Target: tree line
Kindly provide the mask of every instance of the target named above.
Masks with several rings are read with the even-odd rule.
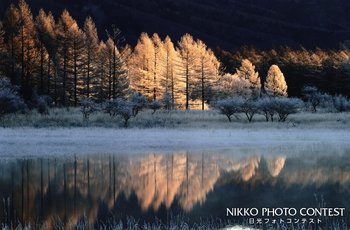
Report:
[[[241,60],[247,58],[256,65],[256,69],[260,72],[262,77],[266,76],[270,66],[274,64],[278,65],[283,72],[288,83],[288,95],[293,96],[302,97],[302,88],[307,85],[316,87],[322,91],[333,95],[340,94],[350,96],[350,81],[349,62],[350,52],[348,46],[342,45],[336,50],[325,50],[318,48],[312,50],[308,50],[302,47],[295,49],[288,47],[280,47],[267,51],[257,49],[253,47],[246,46],[234,52],[230,52],[223,50],[217,48],[215,52],[222,65],[222,68],[227,72],[232,72],[239,67]]]
[[[1,74],[10,78],[12,84],[19,86],[21,94],[26,101],[31,101],[36,94],[50,96],[54,104],[65,106],[76,105],[84,98],[93,98],[98,101],[126,95],[129,87],[129,82],[126,65],[116,45],[118,33],[117,29],[113,28],[106,41],[100,41],[94,21],[91,17],[86,18],[82,29],[66,9],[56,21],[51,12],[47,13],[41,9],[36,17],[33,16],[26,1],[20,0],[18,5],[11,5],[7,10],[2,23],[0,25],[0,40],[1,64],[0,68]]]
[[[54,105],[67,106],[77,106],[82,99],[92,99],[99,102],[110,99],[125,98],[133,92],[137,92],[144,95],[150,100],[160,100],[166,97],[171,97],[172,107],[184,107],[188,109],[193,98],[202,98],[202,107],[209,96],[206,95],[210,85],[219,75],[219,63],[212,51],[200,40],[195,41],[189,34],[184,35],[176,49],[169,36],[162,41],[156,33],[151,38],[146,34],[142,34],[137,45],[133,50],[129,47],[118,47],[118,42],[121,37],[118,29],[114,27],[106,33],[108,38],[105,42],[99,38],[95,24],[91,17],[86,18],[82,29],[66,9],[57,20],[52,14],[41,9],[35,18],[32,14],[30,8],[24,0],[20,0],[18,5],[11,5],[7,10],[3,20],[0,24],[0,53],[1,57],[0,74],[9,78],[12,84],[19,86],[20,94],[27,102],[32,100],[37,95],[48,95],[52,100]]]
[[[136,93],[145,96],[148,102],[161,102],[171,109],[181,108],[186,109],[194,108],[205,109],[206,104],[226,97],[239,96],[250,98],[256,98],[264,94],[272,96],[288,96],[290,90],[295,97],[294,89],[299,83],[294,83],[288,88],[286,82],[301,73],[307,76],[299,82],[307,83],[308,74],[322,74],[325,67],[338,71],[344,71],[350,54],[347,50],[325,52],[319,49],[313,52],[304,49],[297,51],[286,49],[282,52],[275,51],[265,52],[246,48],[233,54],[225,51],[214,51],[207,47],[204,42],[186,33],[176,44],[168,37],[162,39],[156,33],[151,36],[143,32],[135,47],[120,46],[121,32],[114,25],[110,30],[106,30],[107,39],[104,41],[99,38],[95,24],[91,17],[87,17],[81,29],[66,9],[56,20],[52,14],[41,9],[37,16],[33,16],[29,6],[24,0],[20,0],[18,4],[9,6],[0,25],[0,74],[9,78],[11,83],[19,88],[19,93],[28,104],[40,95],[45,95],[52,100],[54,106],[76,106],[86,99],[101,102],[108,100],[130,98]],[[266,73],[260,80],[259,72]],[[288,72],[286,79],[281,70]]]

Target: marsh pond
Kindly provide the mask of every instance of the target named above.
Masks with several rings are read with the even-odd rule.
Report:
[[[50,229],[59,226],[73,226],[82,225],[92,228],[115,225],[126,226],[131,222],[141,225],[158,222],[162,227],[181,222],[190,225],[203,222],[213,223],[220,227],[237,224],[252,224],[257,228],[272,224],[273,219],[288,221],[288,216],[263,218],[260,213],[255,218],[239,215],[228,215],[228,209],[244,208],[261,210],[265,208],[291,208],[298,210],[305,208],[344,208],[344,216],[294,216],[293,221],[315,218],[320,224],[335,223],[340,226],[350,225],[350,157],[349,150],[342,148],[319,148],[315,146],[308,146],[299,150],[279,147],[269,149],[270,153],[261,154],[259,149],[246,147],[218,152],[200,152],[182,151],[170,153],[108,154],[72,154],[42,157],[0,157],[0,217],[2,225],[13,226],[45,226]],[[259,225],[259,219],[270,222]]]

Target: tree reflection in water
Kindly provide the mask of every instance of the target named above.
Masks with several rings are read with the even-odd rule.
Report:
[[[210,208],[199,210],[205,205],[209,195],[224,212],[228,202],[215,192],[228,185],[241,186],[255,186],[268,183],[272,191],[276,182],[284,188],[293,187],[314,186],[318,187],[328,184],[336,184],[345,189],[349,188],[350,174],[350,168],[345,166],[344,162],[350,163],[348,157],[338,157],[310,158],[306,160],[299,157],[289,158],[282,156],[256,156],[238,157],[233,154],[191,154],[187,152],[173,154],[119,155],[79,156],[62,158],[18,159],[0,160],[0,179],[1,183],[0,196],[3,200],[0,211],[2,222],[10,223],[19,220],[25,223],[30,223],[39,219],[51,227],[58,220],[67,223],[76,223],[84,216],[90,225],[95,223],[96,219],[101,218],[103,206],[108,215],[119,216],[128,215],[117,208],[119,200],[124,197],[123,205],[133,206],[129,209],[138,209],[138,213],[157,212],[161,210],[179,210],[184,213],[216,211]],[[135,197],[137,204],[131,202]],[[235,191],[227,191],[228,195]],[[349,199],[349,190],[346,195]]]

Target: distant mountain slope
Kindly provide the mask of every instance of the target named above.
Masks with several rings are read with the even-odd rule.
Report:
[[[340,42],[350,39],[350,1],[345,0],[220,0],[95,0],[77,1],[73,0],[27,0],[35,14],[40,7],[53,11],[56,16],[66,7],[81,24],[87,15],[92,15],[99,28],[101,35],[104,35],[104,29],[114,23],[122,30],[128,42],[134,44],[142,31],[151,33],[157,32],[163,36],[168,34],[175,40],[187,32],[203,40],[213,47],[219,46],[228,49],[232,49],[244,45],[252,45],[262,48],[269,48],[282,45],[297,46],[301,45],[310,48],[318,46],[324,48],[337,48]],[[16,0],[1,0],[0,12],[3,16],[6,7],[12,2],[16,3]]]

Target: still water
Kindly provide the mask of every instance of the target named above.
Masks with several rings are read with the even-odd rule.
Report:
[[[75,224],[82,220],[90,227],[117,221],[126,222],[130,216],[142,223],[157,220],[166,223],[173,217],[180,216],[193,223],[208,219],[220,220],[238,223],[247,221],[247,217],[237,217],[227,216],[227,208],[266,208],[283,207],[299,209],[305,207],[345,207],[345,217],[339,219],[335,217],[322,218],[323,223],[328,221],[344,221],[349,226],[350,196],[350,155],[347,151],[316,154],[320,150],[290,154],[278,153],[261,155],[257,149],[238,153],[229,151],[200,153],[180,152],[163,154],[155,153],[126,155],[122,154],[72,155],[56,157],[36,157],[15,159],[11,158],[0,159],[0,221],[15,226],[18,222],[28,224],[41,223],[50,228],[58,222],[62,224]]]

